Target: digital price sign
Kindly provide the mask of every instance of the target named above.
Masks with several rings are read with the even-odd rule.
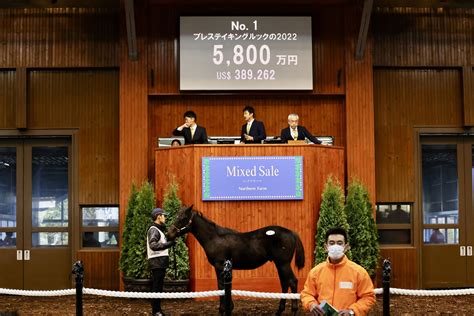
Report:
[[[180,90],[312,90],[313,84],[311,17],[180,17]]]

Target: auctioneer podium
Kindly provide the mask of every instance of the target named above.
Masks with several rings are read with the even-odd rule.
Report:
[[[292,268],[298,278],[298,290],[302,289],[306,277],[314,262],[314,238],[323,188],[328,176],[332,175],[344,185],[344,151],[342,147],[316,145],[286,144],[242,145],[195,145],[155,149],[155,184],[158,203],[161,207],[164,192],[169,182],[170,175],[174,175],[179,185],[178,195],[184,204],[191,205],[217,224],[244,232],[270,225],[278,225],[286,227],[298,233],[305,247],[305,267],[298,272],[293,261]],[[303,200],[202,201],[202,157],[247,157],[251,156],[303,156]],[[233,270],[233,288],[242,290],[276,292],[281,291],[278,275],[273,263],[268,262],[260,268],[253,270]],[[205,252],[190,233],[188,239],[191,267],[190,278],[192,291],[217,290],[216,276],[213,267],[208,263]]]

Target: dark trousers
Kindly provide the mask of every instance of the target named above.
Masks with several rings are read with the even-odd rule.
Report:
[[[151,270],[152,272],[152,291],[155,292],[162,292],[163,290],[164,279],[166,270],[165,268],[157,268]],[[159,299],[152,299],[152,313],[154,314],[161,311],[161,299],[157,298]]]

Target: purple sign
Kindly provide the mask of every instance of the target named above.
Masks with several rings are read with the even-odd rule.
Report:
[[[202,201],[239,200],[303,200],[303,156],[257,156],[255,157],[202,157]]]

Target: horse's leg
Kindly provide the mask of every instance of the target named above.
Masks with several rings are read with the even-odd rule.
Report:
[[[217,280],[218,290],[224,290],[224,284],[222,276],[223,269],[219,266],[216,263],[215,268],[215,269]],[[224,315],[225,309],[225,305],[224,296],[220,296],[219,298],[220,302],[219,309],[219,315]]]
[[[289,269],[290,273],[289,284],[292,293],[297,293],[297,288],[298,280],[290,267]],[[294,315],[296,315],[299,305],[299,301],[294,299],[292,301],[292,310]]]
[[[275,262],[279,277],[282,291],[282,293],[287,293],[288,291],[289,284],[289,280],[288,276],[290,271],[292,273],[289,263],[283,263],[285,264]],[[286,299],[281,299],[279,305],[279,307],[276,313],[276,315],[281,315],[285,309],[286,301]]]
[[[220,290],[224,290],[224,282],[222,273],[223,271],[223,265],[217,264],[215,266],[215,270],[217,278],[218,288]],[[224,316],[225,312],[225,298],[224,296],[220,296],[219,314]],[[234,306],[232,298],[231,299],[231,311],[233,310]]]

